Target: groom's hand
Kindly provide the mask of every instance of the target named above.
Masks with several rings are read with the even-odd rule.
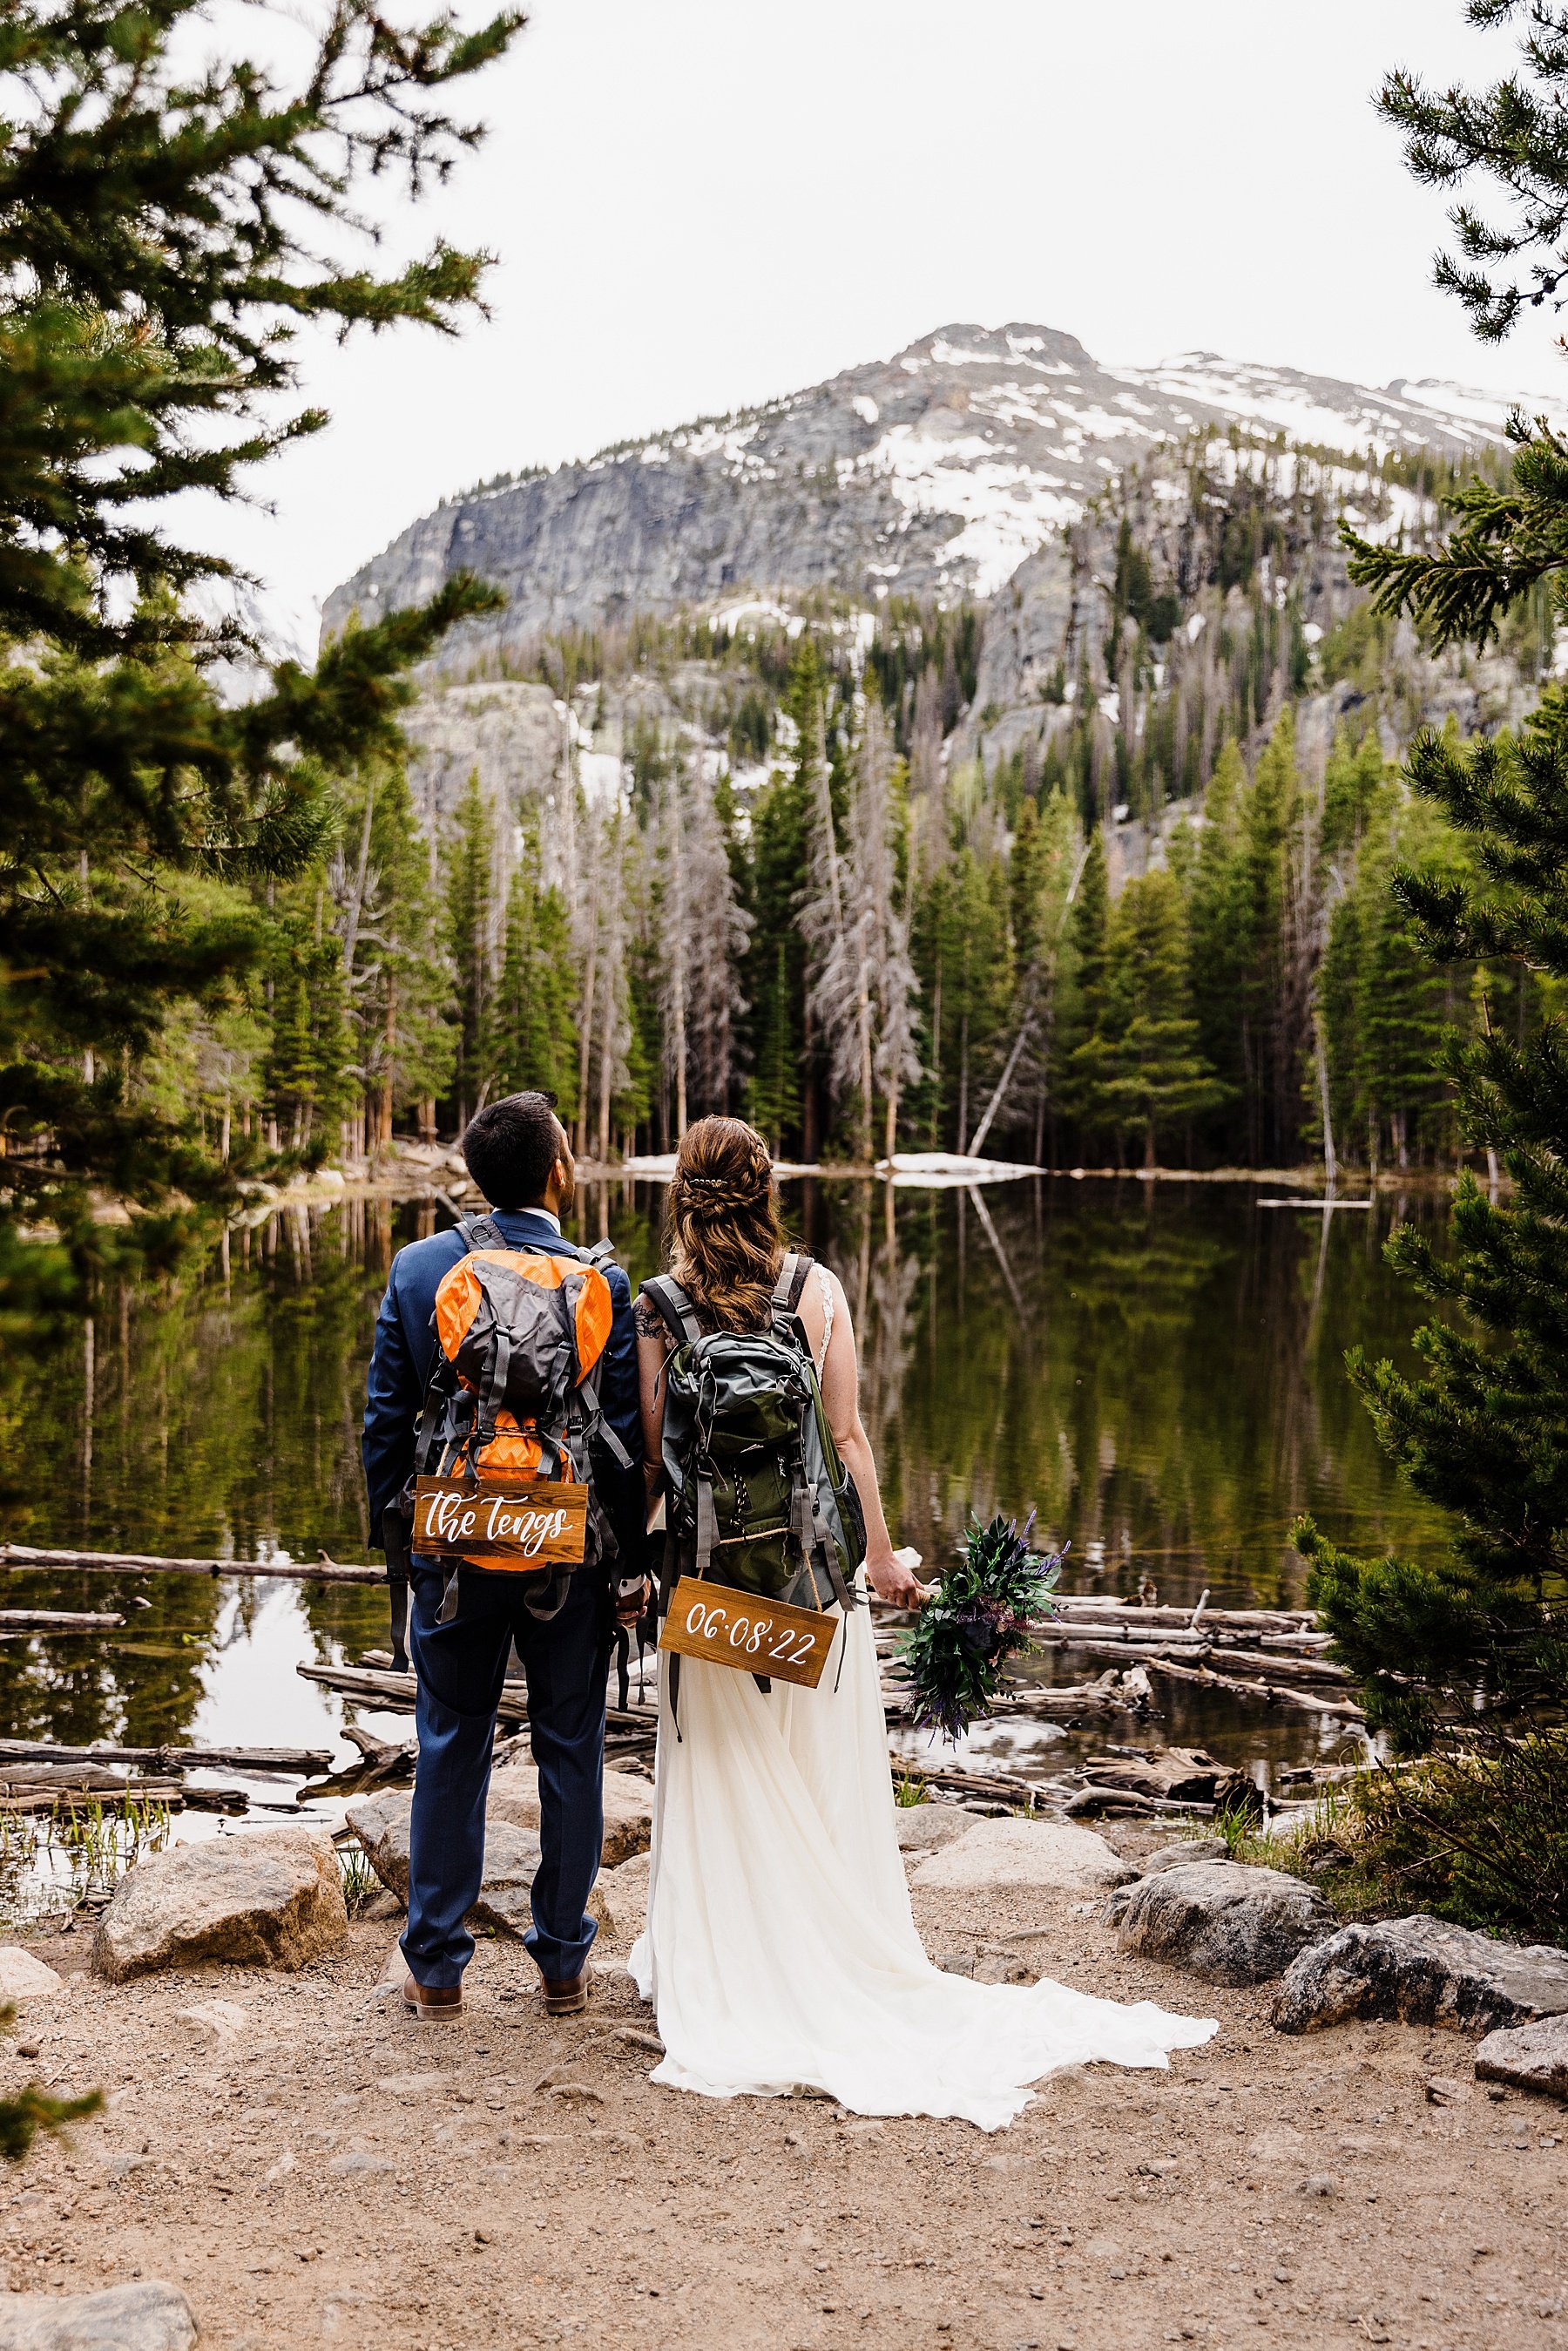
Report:
[[[650,1580],[646,1577],[637,1583],[620,1586],[618,1590],[615,1613],[617,1624],[628,1626],[635,1625],[646,1613],[651,1598]]]

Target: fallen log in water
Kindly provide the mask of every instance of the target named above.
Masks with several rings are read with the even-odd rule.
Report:
[[[38,1609],[0,1609],[0,1633],[67,1632],[94,1632],[120,1628],[127,1620],[119,1613],[95,1613]]]
[[[95,1775],[89,1782],[79,1784],[54,1782],[34,1787],[10,1781],[0,1786],[0,1815],[19,1816],[61,1812],[88,1814],[96,1810],[111,1818],[125,1802],[171,1810],[192,1809],[227,1813],[245,1813],[250,1801],[245,1791],[234,1788],[196,1788],[179,1779],[125,1780],[109,1785]]]
[[[1158,1661],[1202,1663],[1213,1657],[1246,1670],[1263,1665],[1284,1679],[1304,1679],[1320,1683],[1349,1683],[1343,1668],[1329,1662],[1286,1657],[1277,1659],[1242,1651],[1216,1651],[1207,1642],[1173,1640],[1137,1642],[1096,1633],[1058,1630],[1035,1635],[1036,1645],[1043,1649],[1060,1649],[1105,1659],[1149,1664]]]
[[[1151,1655],[1143,1660],[1148,1671],[1167,1678],[1188,1681],[1270,1704],[1287,1703],[1306,1710],[1358,1723],[1365,1721],[1364,1708],[1347,1698],[1329,1699],[1288,1684],[1258,1682]]]
[[[164,1772],[212,1768],[298,1774],[325,1770],[330,1765],[333,1750],[296,1748],[199,1747],[64,1746],[50,1741],[0,1739],[0,1777],[6,1776],[6,1765],[31,1762],[61,1765],[106,1766],[119,1764],[147,1768]]]
[[[889,1763],[895,1781],[915,1778],[932,1787],[969,1796],[1035,1810],[1046,1801],[1046,1792],[1033,1783],[1015,1777],[969,1772],[960,1770],[924,1766],[918,1761],[889,1750]]]
[[[385,1569],[378,1564],[345,1565],[323,1557],[314,1563],[300,1562],[250,1562],[208,1558],[45,1549],[9,1543],[0,1545],[0,1568],[21,1572],[100,1572],[130,1573],[169,1572],[223,1577],[247,1577],[370,1585],[386,1583]]]
[[[1144,1624],[1150,1628],[1194,1625],[1199,1621],[1207,1627],[1227,1631],[1290,1634],[1321,1630],[1314,1610],[1217,1609],[1208,1607],[1206,1596],[1196,1607],[1163,1604],[1145,1604],[1107,1595],[1059,1593],[1053,1595],[1053,1607],[1057,1616],[1088,1616]]]

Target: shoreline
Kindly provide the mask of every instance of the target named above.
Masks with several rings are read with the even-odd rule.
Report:
[[[0,2043],[4,2091],[37,2077],[63,2095],[102,2084],[109,2111],[37,2147],[14,2174],[3,2283],[55,2296],[161,2277],[183,2288],[212,2351],[372,2340],[387,2351],[495,2342],[531,2351],[617,2338],[653,2351],[839,2351],[842,2346],[941,2343],[955,2351],[1154,2351],[1176,2340],[1218,2351],[1269,2327],[1272,2339],[1345,2351],[1372,2341],[1480,2351],[1527,2351],[1560,2339],[1565,2281],[1557,2218],[1568,2173],[1558,2105],[1472,2082],[1473,2042],[1456,2031],[1354,2022],[1291,2041],[1268,2023],[1272,1984],[1232,1991],[1120,1950],[1097,1901],[1044,1886],[953,1892],[911,1887],[922,1939],[946,1967],[999,1982],[1046,1974],[1074,1990],[1219,2019],[1217,2038],[1158,2072],[1075,2067],[1048,2077],[1014,2125],[989,2135],[960,2121],[852,2116],[822,2097],[708,2099],[650,2084],[652,2020],[624,1970],[638,1912],[611,1916],[583,2019],[545,2019],[526,1954],[513,1941],[481,1939],[463,2020],[440,2028],[405,2019],[377,1988],[400,1921],[358,1922],[342,1951],[290,1977],[235,1967],[171,1971],[110,1987],[87,1973],[86,1934],[31,1941],[67,1980],[62,1993],[27,2005],[25,2038],[37,2063]],[[1136,1865],[1169,1834],[1106,1823],[1106,1841]]]

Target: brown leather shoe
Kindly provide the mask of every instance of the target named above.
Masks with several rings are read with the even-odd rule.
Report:
[[[403,1995],[406,2010],[425,2021],[454,2021],[462,2016],[463,2005],[462,1985],[438,1987],[420,1985],[410,1975],[404,1981]]]
[[[586,1968],[573,1977],[563,1980],[544,1980],[544,2001],[545,2012],[550,2015],[566,2015],[582,2012],[588,2005],[587,1977]]]

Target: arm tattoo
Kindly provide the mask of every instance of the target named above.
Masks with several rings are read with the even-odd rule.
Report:
[[[649,1306],[639,1297],[635,1303],[633,1311],[634,1328],[638,1337],[654,1340],[668,1340],[670,1335],[663,1318],[655,1308]]]

